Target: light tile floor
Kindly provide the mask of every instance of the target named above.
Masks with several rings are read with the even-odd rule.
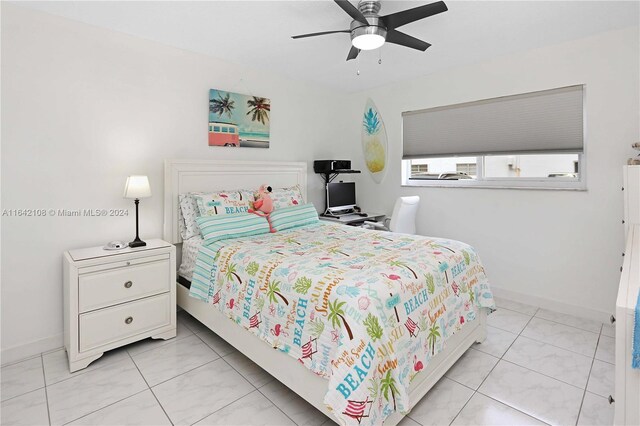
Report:
[[[121,424],[152,425],[329,425],[333,422],[187,314],[182,311],[179,315],[177,338],[166,341],[145,340],[110,352],[85,369],[75,373],[69,373],[64,350],[58,350],[4,366],[1,372],[1,425],[117,425]],[[613,407],[606,398],[614,392],[614,327],[510,301],[497,299],[499,310],[489,317],[488,338],[484,343],[474,345],[448,372],[402,422],[401,426],[432,425],[612,425]]]

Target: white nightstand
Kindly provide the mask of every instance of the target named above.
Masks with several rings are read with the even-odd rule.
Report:
[[[158,239],[147,241],[147,245],[143,247],[109,251],[100,247],[72,250],[64,253],[63,265],[64,281],[64,344],[68,355],[70,372],[73,372],[86,367],[106,351],[146,338],[169,339],[176,336],[176,248],[169,243]]]

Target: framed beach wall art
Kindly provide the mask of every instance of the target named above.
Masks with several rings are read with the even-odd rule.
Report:
[[[270,128],[270,99],[262,97],[245,95],[216,89],[210,89],[209,96],[209,122],[208,145],[212,146],[269,148]]]

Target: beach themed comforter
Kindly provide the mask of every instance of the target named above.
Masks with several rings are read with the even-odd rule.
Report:
[[[479,309],[494,309],[494,303],[483,267],[473,248],[458,241],[382,232],[320,222],[316,224],[276,233],[216,242],[202,247],[198,255],[190,292],[192,296],[214,305],[234,321],[274,347],[297,359],[315,373],[330,380],[325,402],[343,424],[379,424],[395,410],[407,412],[409,408],[408,391],[411,381],[445,345],[447,340],[467,322],[475,319]]]

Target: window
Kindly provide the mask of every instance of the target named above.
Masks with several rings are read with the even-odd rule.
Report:
[[[403,113],[403,185],[432,185],[443,186],[584,189],[584,85],[555,89]]]
[[[229,133],[234,134],[235,134],[235,128],[229,128]]]
[[[404,182],[409,185],[434,185],[433,181],[440,181],[441,185],[466,186],[528,187],[569,188],[580,182],[579,164],[580,154],[539,154],[535,155],[514,155],[435,158],[411,160],[404,161],[410,166],[410,172]],[[420,172],[415,166],[428,168],[429,173]]]
[[[228,133],[228,127],[222,127],[221,130],[222,133]]]
[[[425,174],[427,174],[429,170],[428,164],[412,163],[411,166],[411,175],[413,176],[417,176]]]
[[[218,126],[214,126],[213,129],[214,132],[220,132],[220,127]]]
[[[477,174],[477,165],[475,160],[474,162],[466,163],[457,163],[456,166],[456,172],[459,173],[475,177]]]
[[[415,160],[410,160],[411,168],[411,172],[410,179],[425,180],[451,180],[475,178],[476,157],[452,157],[450,158],[435,158]],[[465,172],[473,167],[473,176],[469,176],[469,173]],[[458,168],[463,168],[466,170],[461,172]]]

